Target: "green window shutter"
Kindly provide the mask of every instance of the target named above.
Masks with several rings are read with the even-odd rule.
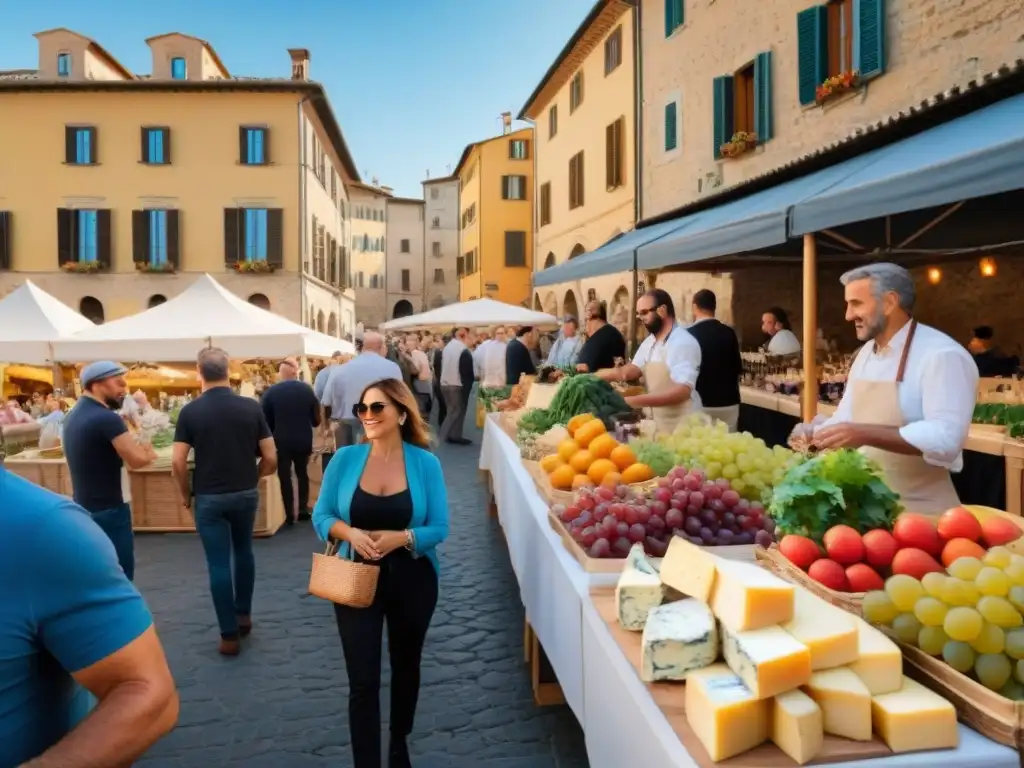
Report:
[[[733,77],[729,75],[715,78],[713,82],[713,156],[717,158],[721,157],[721,146],[730,141],[733,133],[733,114],[734,102]]]
[[[827,43],[828,39],[827,28],[828,19],[826,5],[818,5],[797,13],[798,51],[798,82],[799,100],[802,105],[814,104],[816,100],[816,89],[827,78],[828,64]]]
[[[684,0],[664,0],[665,6],[665,37],[669,37],[684,21]]]
[[[854,67],[862,81],[876,77],[885,71],[885,0],[855,0],[853,12],[853,24],[854,28],[853,51]]]
[[[678,140],[678,126],[677,103],[673,102],[665,105],[664,124],[664,132],[665,130],[664,143],[665,151],[670,151],[676,149]]]
[[[754,130],[760,143],[767,142],[773,138],[772,90],[772,52],[763,52],[756,55],[754,62]]]

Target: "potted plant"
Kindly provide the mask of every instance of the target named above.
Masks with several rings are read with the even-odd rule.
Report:
[[[97,261],[71,261],[63,263],[62,268],[65,272],[79,274],[95,274],[101,271],[105,266]]]
[[[756,133],[740,131],[733,134],[729,142],[721,145],[720,152],[723,157],[734,158],[746,153],[757,147],[758,139]]]
[[[158,263],[142,262],[136,262],[135,265],[137,271],[145,273],[160,273],[167,274],[176,272],[176,266],[169,262]]]
[[[817,87],[815,99],[816,103],[820,105],[844,93],[851,91],[858,87],[859,83],[859,74],[855,71],[849,71],[832,76],[826,79],[822,84]]]
[[[234,267],[235,271],[245,273],[270,273],[274,272],[275,267],[265,260],[256,260],[252,261],[238,261],[234,263]]]

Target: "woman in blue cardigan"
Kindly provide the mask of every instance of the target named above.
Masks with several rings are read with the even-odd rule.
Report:
[[[340,541],[339,556],[381,566],[374,602],[368,609],[334,605],[349,681],[349,723],[355,768],[381,768],[381,724],[379,699],[383,624],[387,622],[391,673],[390,768],[411,766],[406,741],[412,729],[419,691],[421,654],[426,634],[437,602],[439,569],[436,546],[446,539],[449,531],[447,491],[440,462],[431,452],[428,431],[411,390],[400,380],[387,379],[369,385],[352,411],[361,421],[367,438],[364,443],[339,449],[328,465],[312,517],[319,539]]]

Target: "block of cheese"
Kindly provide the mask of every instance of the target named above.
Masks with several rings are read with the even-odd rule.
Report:
[[[794,617],[780,626],[810,650],[812,669],[816,671],[847,665],[858,659],[858,643],[857,618],[825,601],[802,588],[797,588],[794,595]]]
[[[756,698],[768,698],[803,685],[811,679],[811,658],[809,650],[792,636],[777,626],[745,631],[732,631],[723,623],[720,627],[723,657],[728,666],[740,677]]]
[[[700,547],[696,546],[679,536],[673,536],[660,566],[660,574],[663,583],[677,591],[706,603],[710,601],[716,578],[716,563],[718,559]]]
[[[711,603],[712,611],[720,621],[734,631],[758,629],[790,621],[794,612],[794,586],[782,580],[756,565],[716,558],[716,574]]]
[[[719,636],[715,621],[708,607],[697,599],[688,598],[662,605],[649,610],[642,637],[641,678],[647,682],[662,680],[685,680],[692,671],[708,666],[716,661],[719,653]]]
[[[771,739],[775,745],[798,764],[803,765],[816,757],[823,747],[824,736],[822,711],[815,701],[799,689],[776,695],[772,701]]]
[[[616,600],[619,622],[622,627],[628,630],[638,631],[643,629],[647,619],[648,612],[662,603],[664,599],[664,591],[659,574],[644,554],[643,545],[638,543],[631,548],[616,587]]]
[[[871,697],[866,686],[855,673],[847,667],[838,667],[812,673],[811,678],[804,689],[818,704],[823,714],[823,725],[825,733],[860,741],[869,741],[872,737],[872,708]]]
[[[858,660],[849,665],[851,670],[862,680],[872,696],[889,693],[900,690],[903,682],[902,654],[898,646],[879,630],[858,618],[857,622],[858,638]]]
[[[685,712],[689,725],[714,762],[721,761],[747,751],[767,741],[769,734],[770,700],[756,699],[739,678],[724,664],[716,664],[691,673],[685,687]]]
[[[897,691],[876,696],[871,700],[872,720],[875,731],[895,753],[950,748],[956,748],[960,742],[955,707],[939,695],[910,678],[903,677],[901,688]]]

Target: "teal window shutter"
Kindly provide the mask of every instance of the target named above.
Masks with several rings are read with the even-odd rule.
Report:
[[[754,130],[760,144],[773,139],[772,88],[772,55],[770,51],[757,54],[754,61]]]
[[[828,66],[828,18],[826,5],[818,5],[797,13],[798,51],[798,84],[799,100],[802,105],[814,104],[816,100],[816,89],[827,78]]]
[[[729,75],[715,78],[713,82],[713,109],[714,113],[713,130],[713,154],[715,158],[721,157],[721,146],[731,140],[733,132],[734,100],[733,77]]]
[[[676,149],[678,141],[678,126],[677,105],[676,101],[665,105],[664,124],[664,129],[665,133],[664,140],[664,145],[665,151],[670,151]]]
[[[853,19],[854,32],[853,47],[854,68],[859,74],[860,80],[868,80],[885,72],[885,0],[854,0]]]
[[[665,36],[668,37],[684,22],[684,10],[683,6],[684,0],[664,0],[665,6]]]

